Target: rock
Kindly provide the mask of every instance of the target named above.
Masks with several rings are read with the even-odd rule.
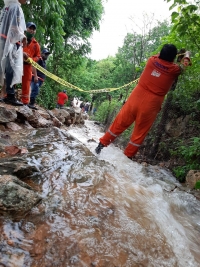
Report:
[[[172,119],[166,126],[165,129],[168,135],[173,137],[177,137],[181,135],[184,131],[186,128],[186,126],[189,120],[189,116],[188,115],[186,116],[182,116],[176,119]]]
[[[6,127],[10,130],[14,131],[18,131],[22,129],[22,127],[21,127],[15,123],[14,122],[10,122],[6,124]]]
[[[29,123],[28,121],[25,121],[23,126],[25,127],[23,128],[29,129],[33,129],[33,128]]]
[[[44,118],[41,116],[39,116],[36,124],[34,124],[34,128],[41,128],[39,127],[43,128],[47,128],[51,126],[53,126],[53,122]]]
[[[54,126],[59,128],[63,125],[62,124],[55,116],[53,119],[52,117],[53,125]]]
[[[199,200],[200,200],[200,192],[198,191],[197,190],[194,194],[195,197]]]
[[[89,118],[88,114],[82,112],[80,108],[65,107],[61,109],[55,109],[51,111],[38,107],[38,110],[31,109],[26,105],[18,107],[9,106],[4,103],[0,103],[0,131],[5,131],[7,126],[8,130],[17,131],[27,128],[29,129],[34,128],[47,128],[53,126],[60,128],[64,124],[69,127],[72,124],[84,124],[84,120]],[[18,124],[14,123],[15,120]]]
[[[14,155],[19,154],[21,153],[21,149],[17,146],[6,146],[5,148],[5,152],[10,155]]]
[[[75,113],[76,113],[74,109],[69,107],[66,107],[65,110],[69,113],[71,118],[75,117]]]
[[[3,106],[0,106],[0,123],[4,123],[13,122],[17,119],[17,114],[15,109],[11,107],[11,108],[7,105]]]
[[[68,111],[65,109],[56,109],[52,110],[52,111],[56,118],[62,122],[62,123],[67,125],[68,127],[68,120],[70,119],[70,115]]]
[[[21,179],[23,179],[29,177],[33,174],[37,172],[38,172],[38,170],[35,166],[31,166],[24,160],[17,157],[14,157],[10,158],[1,158],[0,167],[0,173],[3,174],[12,175],[16,176]]]
[[[88,120],[89,119],[89,115],[87,113],[83,113],[82,116],[82,117],[84,120]]]
[[[192,189],[194,188],[197,181],[200,180],[200,170],[190,170],[187,174],[186,179],[186,183],[188,187]]]
[[[11,144],[11,139],[9,135],[7,134],[0,134],[0,151],[4,151],[5,147],[6,146],[12,145]]]
[[[22,121],[25,120],[23,121],[27,120],[29,121],[30,119],[30,121],[34,119],[34,117],[35,117],[32,109],[31,109],[27,106],[20,106],[17,112],[18,113],[18,117],[21,118]]]
[[[4,124],[0,124],[0,131],[6,131],[5,125]]]
[[[39,112],[35,110],[31,110],[28,106],[22,106],[24,107],[20,107],[18,111],[18,118],[21,119],[22,122],[25,122],[27,120],[29,123],[33,128],[37,128],[42,127],[40,128],[45,128],[49,127],[53,125],[53,122],[50,121],[41,116]]]
[[[44,110],[38,109],[38,111],[37,111],[41,116],[47,120],[51,119],[51,118],[50,114],[46,111]]]
[[[52,111],[48,110],[45,111],[49,114],[51,118],[54,118],[55,117]]]
[[[8,214],[16,216],[21,216],[24,214],[37,204],[41,199],[41,197],[29,186],[25,183],[19,180],[17,177],[9,175],[0,175],[0,213],[3,214]]]

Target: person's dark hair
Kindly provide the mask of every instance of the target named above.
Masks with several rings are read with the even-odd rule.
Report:
[[[160,53],[159,58],[166,61],[171,62],[173,62],[177,54],[177,49],[175,45],[171,44],[165,44],[161,50]]]

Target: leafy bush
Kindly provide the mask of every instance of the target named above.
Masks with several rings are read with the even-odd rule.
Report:
[[[106,125],[109,124],[111,124],[116,115],[120,109],[122,105],[122,103],[118,101],[114,100],[110,101],[106,100],[107,101],[102,102],[100,106],[97,108],[97,112],[95,114],[95,120],[97,120],[102,123]]]
[[[173,169],[174,172],[176,176],[180,181],[184,181],[185,179],[185,177],[188,171],[194,169],[192,170],[200,169],[200,138],[198,137],[193,137],[192,139],[191,137],[189,144],[184,146],[183,141],[180,145],[176,151],[171,152],[172,155],[177,156],[185,161],[185,165],[183,166],[179,166]]]
[[[40,92],[37,99],[38,104],[42,106],[47,109],[51,109],[55,108],[56,104],[56,92],[53,91],[52,88],[49,83],[45,82],[42,86],[41,85]]]

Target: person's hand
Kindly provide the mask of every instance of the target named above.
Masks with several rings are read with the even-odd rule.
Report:
[[[34,77],[34,83],[38,83],[38,76],[36,74]]]
[[[178,56],[177,54],[178,58],[177,56],[177,62],[181,62],[185,55],[186,49],[183,48],[178,51]]]
[[[186,51],[183,59],[183,65],[187,67],[187,66],[191,66],[192,64],[190,58],[191,52],[190,51]]]
[[[189,66],[190,64],[190,60],[188,58],[184,58],[183,61],[183,65],[185,66]]]
[[[27,53],[23,52],[23,59],[26,61],[28,58],[29,57]]]
[[[24,38],[22,40],[23,47],[26,47],[27,45],[27,37],[25,35]]]
[[[188,58],[190,58],[191,54],[191,52],[190,51],[186,51],[185,53],[185,57]]]

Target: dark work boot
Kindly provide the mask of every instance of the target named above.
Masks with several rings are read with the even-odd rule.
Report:
[[[7,94],[7,97],[2,100],[7,104],[10,104],[14,106],[23,106],[23,103],[21,102],[16,99],[14,94]]]
[[[30,99],[30,103],[28,105],[29,108],[37,110],[38,109],[34,106],[35,102],[35,98],[31,97]]]
[[[95,152],[98,154],[100,154],[101,150],[105,147],[104,146],[100,141],[98,145],[95,149]]]

